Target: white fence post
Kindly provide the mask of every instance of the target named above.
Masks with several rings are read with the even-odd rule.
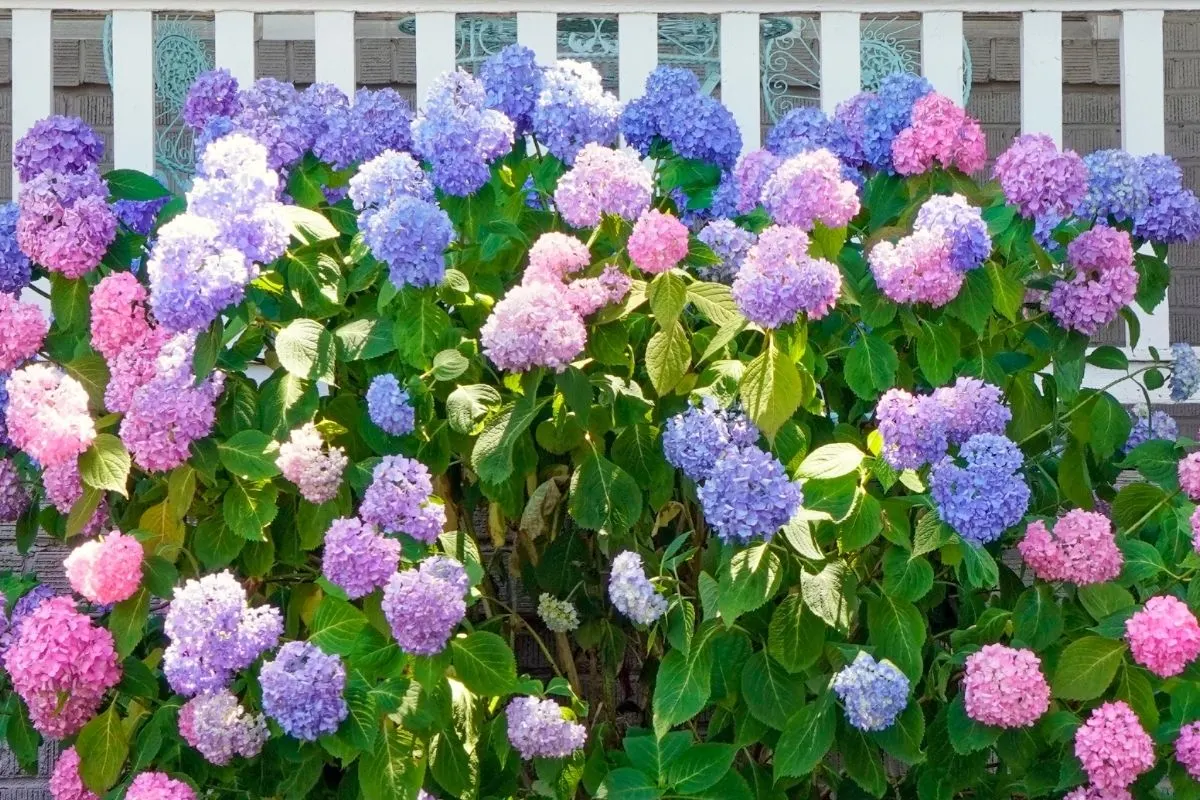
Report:
[[[149,174],[154,173],[156,132],[155,125],[154,69],[154,19],[151,11],[114,11],[112,16],[113,56],[113,73],[112,86],[114,125],[114,165],[118,168],[136,169]]]
[[[517,12],[517,27],[519,43],[533,50],[539,63],[543,65],[552,65],[558,58],[557,14],[551,12]]]
[[[1062,17],[1060,12],[1024,12],[1022,16],[1021,33],[1021,130],[1026,133],[1043,133],[1052,137],[1057,144],[1062,145]]]
[[[622,101],[632,100],[643,94],[646,79],[658,65],[658,15],[654,13],[619,13],[618,20],[619,71],[618,76],[619,96]]]
[[[761,110],[761,38],[760,19],[758,13],[728,12],[720,16],[720,74],[721,100],[735,118],[741,131],[744,153],[760,148],[762,117]]]
[[[423,105],[425,97],[432,83],[442,74],[456,70],[456,14],[452,12],[442,12],[423,12],[416,14],[416,99],[418,106]]]
[[[53,113],[52,11],[46,10],[13,10],[11,47],[12,67],[12,142],[14,143],[24,135],[34,123]],[[12,197],[17,198],[20,182],[14,168],[12,183]]]
[[[839,103],[861,91],[860,14],[852,12],[823,12],[820,17],[820,55],[821,107],[827,114],[832,114]]]
[[[315,37],[315,74],[317,82],[332,83],[352,98],[357,87],[356,70],[355,12],[351,11],[318,11],[314,13]]]
[[[243,88],[252,84],[256,77],[256,53],[255,16],[254,12],[238,11],[218,11],[214,16],[215,52],[215,64],[228,70]]]
[[[962,45],[963,39],[963,16],[961,12],[927,12],[922,15],[921,32],[922,41],[921,48],[923,74],[930,82],[936,91],[962,105],[963,97],[964,66]]]

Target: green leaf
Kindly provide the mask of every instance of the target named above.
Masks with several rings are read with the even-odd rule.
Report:
[[[1116,399],[1106,392],[1098,394],[1091,408],[1090,417],[1090,428],[1091,436],[1088,444],[1099,459],[1108,459],[1120,448],[1124,446],[1131,430],[1131,420],[1128,412]]]
[[[447,398],[446,403],[447,420],[451,429],[457,433],[467,435],[471,433],[476,423],[486,415],[491,407],[498,406],[502,398],[496,389],[486,384],[459,385]]]
[[[773,338],[768,343],[768,347],[747,365],[741,379],[740,394],[745,411],[754,423],[770,438],[804,401],[804,385],[795,364],[777,347]]]
[[[1054,696],[1060,699],[1086,701],[1100,696],[1107,689],[1123,659],[1126,648],[1125,643],[1096,636],[1087,636],[1070,643],[1061,654],[1051,684]]]
[[[129,200],[140,201],[151,200],[169,196],[170,192],[154,177],[133,169],[114,169],[104,175],[110,195],[117,200]]]
[[[519,438],[524,435],[546,401],[537,401],[526,395],[515,403],[505,407],[498,415],[488,422],[476,441],[471,454],[472,467],[485,483],[500,484],[511,475],[513,467],[513,450]]]
[[[331,256],[305,247],[294,256],[285,261],[288,291],[297,308],[314,318],[324,318],[336,315],[341,311],[346,300],[347,288],[339,263]]]
[[[132,653],[141,639],[148,619],[150,603],[150,592],[142,587],[132,597],[117,604],[112,611],[108,623],[108,628],[112,632],[118,656],[124,658]]]
[[[1119,541],[1119,547],[1124,557],[1124,564],[1122,570],[1122,577],[1130,581],[1139,582],[1149,580],[1156,577],[1165,570],[1166,566],[1160,553],[1153,545],[1136,539],[1130,540]]]
[[[799,674],[791,674],[763,651],[759,651],[750,656],[743,667],[741,680],[742,696],[752,717],[773,728],[783,730],[788,727],[790,718],[797,704],[802,701],[805,695],[804,676]]]
[[[478,631],[451,641],[451,649],[454,667],[458,677],[467,688],[479,695],[498,696],[511,692],[516,681],[516,665],[514,655],[503,638],[490,632]]]
[[[661,328],[665,330],[678,320],[687,302],[688,286],[677,271],[672,270],[658,275],[647,285],[647,297],[651,309]]]
[[[142,566],[144,579],[144,586],[155,596],[166,598],[171,597],[179,577],[178,569],[170,562],[159,556],[149,556],[144,559]]]
[[[859,490],[855,503],[849,515],[837,527],[839,546],[842,552],[850,552],[859,550],[873,543],[883,529],[883,514],[881,505],[873,495]]]
[[[367,623],[366,617],[363,612],[344,600],[331,596],[326,596],[320,601],[312,621],[309,641],[328,653],[340,655],[348,655],[354,651],[360,634]]]
[[[920,330],[915,341],[917,361],[929,384],[935,387],[948,383],[954,375],[954,368],[959,358],[959,335],[948,321],[938,324],[922,321]]]
[[[966,275],[961,289],[955,299],[946,306],[947,313],[964,321],[978,333],[983,333],[993,306],[993,292],[990,279],[985,270],[976,269],[969,271]]]
[[[392,320],[388,318],[363,318],[343,324],[333,332],[338,345],[341,359],[347,361],[369,360],[396,350]]]
[[[910,702],[894,723],[883,731],[873,733],[872,737],[892,756],[908,764],[917,764],[924,760],[924,754],[921,749],[925,731],[925,719],[919,703]]]
[[[1011,322],[1017,322],[1025,299],[1026,289],[1025,284],[1013,274],[1014,267],[1021,270],[1020,265],[1011,265],[1007,268],[1003,269],[995,263],[989,263],[986,268],[993,294],[993,307]]]
[[[1065,496],[1078,507],[1089,510],[1094,504],[1093,488],[1083,445],[1072,437],[1064,450],[1059,466],[1058,474],[1059,486]]]
[[[666,770],[665,777],[668,784],[677,791],[684,794],[692,794],[703,791],[718,783],[731,768],[736,751],[732,745],[724,744],[703,743],[690,747],[680,755],[666,762]]]
[[[646,775],[638,770],[627,767],[621,767],[608,772],[604,780],[608,800],[655,800],[662,797],[662,793]]]
[[[248,541],[266,542],[263,530],[274,518],[277,512],[278,489],[269,483],[262,486],[252,486],[234,478],[226,492],[222,504],[226,524],[236,533]]]
[[[800,583],[802,596],[807,607],[819,618],[831,627],[843,631],[848,630],[853,609],[853,600],[857,583],[855,576],[842,561],[834,561],[825,565],[819,573],[815,574],[802,570]]]
[[[657,782],[665,779],[667,764],[682,755],[694,744],[692,734],[687,731],[669,732],[661,737],[650,734],[626,735],[624,742],[624,749],[631,765]]]
[[[738,551],[732,558],[728,570],[721,573],[720,580],[719,610],[727,626],[732,626],[737,617],[762,606],[778,589],[782,576],[781,561],[766,541]]]
[[[278,333],[275,344],[275,351],[281,365],[291,374],[299,378],[311,380],[322,380],[333,384],[336,361],[336,345],[333,335],[319,322],[309,319],[295,319]]]
[[[637,482],[625,471],[600,455],[593,454],[586,457],[576,468],[571,477],[568,508],[571,516],[577,524],[586,529],[618,534],[628,531],[642,514],[642,498]]]
[[[1126,589],[1113,583],[1099,583],[1077,587],[1077,597],[1084,608],[1096,621],[1100,621],[1117,612],[1135,605],[1134,597]]]
[[[987,748],[995,744],[1004,730],[1000,728],[981,724],[970,718],[966,712],[963,695],[961,691],[950,703],[947,714],[947,728],[952,749],[960,755],[967,755]]]
[[[928,512],[918,522],[914,536],[912,556],[916,557],[937,550],[955,540],[955,533],[934,512]]]
[[[694,718],[706,705],[711,694],[712,648],[705,646],[695,646],[688,654],[676,649],[670,650],[660,664],[655,684],[652,706],[655,735],[664,736],[670,728]]]
[[[921,652],[926,638],[925,616],[912,604],[883,593],[879,599],[868,600],[868,628],[871,642],[876,645],[876,655],[890,660],[906,674],[915,685],[921,676],[923,663]]]
[[[840,477],[854,472],[858,470],[866,456],[857,446],[847,443],[834,443],[820,447],[808,454],[802,462],[797,473],[797,478],[812,479],[827,479]]]
[[[854,393],[865,400],[873,401],[885,390],[894,385],[899,363],[897,354],[893,346],[878,336],[860,335],[851,348],[846,358],[844,379]]]
[[[14,693],[10,693],[5,704],[3,722],[4,736],[10,750],[22,769],[30,773],[37,772],[41,736],[32,726],[25,703]]]
[[[799,594],[791,593],[774,609],[768,629],[768,651],[771,657],[791,673],[798,673],[815,663],[823,649],[826,626],[810,611],[806,609]]]
[[[687,286],[687,298],[700,312],[707,319],[714,324],[721,327],[744,319],[737,307],[729,286],[718,283],[696,281]]]
[[[992,555],[981,546],[972,545],[968,543],[962,549],[963,563],[966,569],[967,585],[975,589],[987,589],[996,587],[999,579],[998,567]]]
[[[329,220],[317,211],[298,205],[284,205],[280,211],[289,227],[291,235],[299,241],[310,244],[339,237],[339,233]],[[321,189],[317,186],[313,204],[325,200]],[[289,181],[289,194],[296,186],[295,181]],[[301,175],[301,171],[297,169],[295,176]],[[292,193],[293,198],[298,196]]]
[[[72,280],[54,272],[50,275],[51,291],[51,308],[55,326],[61,331],[75,331],[81,336],[87,337],[90,312],[90,290],[86,281],[82,279]]]
[[[889,787],[882,760],[875,744],[862,732],[849,727],[844,727],[838,745],[847,775],[872,797],[881,798]]]
[[[168,503],[178,519],[182,520],[190,509],[195,496],[196,486],[196,470],[190,465],[185,463],[172,471],[168,478]]]
[[[1013,611],[1013,636],[1023,642],[1036,651],[1044,650],[1057,640],[1064,628],[1064,617],[1062,608],[1055,599],[1053,588],[1046,584],[1039,584],[1026,590],[1018,599]]]
[[[836,728],[835,719],[831,705],[827,700],[823,699],[803,706],[789,721],[776,746],[774,758],[774,775],[777,782],[784,777],[802,777],[810,773],[823,758],[833,744]]]
[[[691,350],[686,331],[678,322],[671,322],[663,329],[653,335],[646,346],[645,363],[648,376],[657,394],[663,396],[669,393],[680,381],[686,375],[691,362]]]
[[[428,368],[433,355],[440,350],[443,336],[451,328],[451,321],[446,312],[430,300],[422,296],[414,298],[406,296],[399,310],[394,317],[394,338],[397,350],[402,360],[410,366],[423,370]]]
[[[933,566],[922,556],[911,556],[901,547],[890,545],[883,555],[883,590],[885,594],[899,600],[915,602],[926,595],[933,588],[934,576]]]
[[[96,436],[88,450],[80,457],[79,466],[80,476],[85,485],[101,491],[114,491],[124,496],[128,496],[126,486],[131,466],[130,456],[121,440],[112,434],[101,433]]]
[[[80,760],[79,774],[85,785],[94,792],[103,794],[115,783],[120,774],[129,752],[128,736],[114,701],[106,711],[91,719],[80,732],[75,744]]]
[[[1129,365],[1128,359],[1124,352],[1118,348],[1110,345],[1104,345],[1097,348],[1086,357],[1087,363],[1103,369],[1122,371],[1127,370]]]
[[[1161,488],[1147,483],[1135,483],[1124,486],[1117,494],[1112,505],[1112,516],[1119,530],[1125,530],[1131,528],[1145,517],[1164,507],[1168,498]]]
[[[432,374],[435,380],[441,382],[451,381],[461,376],[469,368],[469,362],[466,357],[456,350],[446,349],[438,353],[434,358],[432,370]]]
[[[1155,439],[1140,444],[1127,454],[1122,466],[1138,470],[1146,479],[1166,488],[1176,488],[1178,484],[1177,468],[1180,456],[1176,451],[1175,443],[1159,439]],[[1140,484],[1132,484],[1127,490]]]
[[[107,386],[110,380],[110,374],[105,360],[97,354],[87,354],[74,359],[64,365],[65,371],[81,385],[88,394],[90,405],[97,409],[104,408],[104,397]]]
[[[414,750],[416,743],[411,733],[388,725],[373,750],[364,753],[358,760],[358,782],[363,800],[395,800],[399,798],[415,798],[422,784],[424,775],[424,759],[416,757]]]
[[[227,440],[217,442],[218,455],[223,466],[232,474],[242,479],[251,481],[268,479],[280,474],[280,470],[276,463],[278,445],[268,434],[255,430],[244,430],[235,434]]]

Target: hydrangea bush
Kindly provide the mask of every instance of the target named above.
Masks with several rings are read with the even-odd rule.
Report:
[[[3,576],[1,727],[19,762],[33,768],[43,737],[64,745],[50,785],[54,798],[705,798],[1200,797],[1200,456],[1153,396],[1187,400],[1200,390],[1200,360],[1186,343],[1141,363],[1088,339],[1118,323],[1136,346],[1139,316],[1164,301],[1167,245],[1200,235],[1200,205],[1169,158],[1108,151],[1081,157],[1036,134],[1014,140],[987,175],[981,126],[918,77],[894,76],[827,115],[807,107],[788,114],[759,151],[744,153],[735,120],[684,71],[656,70],[642,98],[621,107],[588,64],[537,65],[530,51],[513,46],[480,69],[441,78],[416,114],[391,90],[346,96],[327,84],[301,90],[267,78],[244,88],[222,71],[200,77],[184,108],[197,140],[197,177],[181,198],[134,171],[98,172],[103,141],[77,119],[42,121],[14,149],[23,192],[0,216],[1,512],[27,550],[41,533],[68,543],[63,595],[25,575]]]

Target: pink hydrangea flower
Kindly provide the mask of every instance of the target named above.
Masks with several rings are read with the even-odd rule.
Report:
[[[143,339],[123,347],[116,356],[108,360],[110,379],[105,391],[105,407],[110,411],[118,413],[127,413],[132,405],[134,394],[138,389],[147,384],[155,377],[158,354],[171,338],[170,332],[160,328],[151,328]]]
[[[1112,701],[1095,708],[1086,722],[1076,730],[1074,750],[1091,782],[1097,789],[1112,790],[1125,788],[1153,766],[1154,760],[1153,742],[1130,707],[1122,701]]]
[[[293,430],[288,441],[281,444],[276,462],[284,477],[296,485],[302,497],[311,503],[319,505],[336,497],[348,459],[342,447],[325,448],[321,435],[314,424],[307,423],[301,427]]]
[[[56,466],[43,468],[41,478],[46,500],[62,514],[69,514],[74,505],[83,497],[83,486],[77,460],[73,459]],[[93,515],[80,532],[83,537],[94,536],[102,532],[109,513],[107,500],[102,498]]]
[[[63,751],[60,755],[50,779],[48,787],[53,800],[99,800],[98,796],[86,788],[79,774],[80,758],[74,746]]]
[[[885,240],[873,246],[869,256],[869,264],[877,285],[888,298],[898,303],[928,303],[935,307],[946,305],[957,296],[963,283],[963,274],[954,268],[950,243],[942,234],[931,230],[921,230],[903,238],[894,244]]]
[[[5,654],[4,664],[11,678],[14,689],[27,705],[33,726],[44,735],[60,738],[77,733],[99,709],[105,693],[120,681],[120,669],[111,633],[107,629],[94,625],[90,618],[78,612],[70,598],[58,596],[45,600],[23,622],[12,645]]]
[[[126,800],[196,800],[195,791],[186,783],[173,779],[161,772],[142,772],[134,778],[125,795]]]
[[[966,711],[969,717],[984,724],[1006,728],[1026,727],[1031,725],[1048,710],[1050,698],[1050,689],[1042,672],[1040,658],[1030,650],[1012,648],[997,644],[989,644],[967,658],[964,685]]]
[[[109,535],[90,540],[75,548],[64,561],[66,575],[73,589],[79,594],[95,604],[105,605],[120,602],[133,596],[141,583],[144,552],[140,542],[134,537],[114,530]]]
[[[1175,743],[1175,756],[1178,763],[1182,765],[1191,777],[1195,780],[1200,781],[1200,722],[1193,722],[1181,728]]]
[[[1030,523],[1023,538],[1016,546],[1023,559],[1041,580],[1072,582],[1080,586],[1112,580],[1119,576],[1123,563],[1123,556],[1116,544],[1113,527],[1110,520],[1102,514],[1075,509],[1066,513],[1054,523],[1053,535],[1041,519]]]
[[[90,299],[91,311],[90,331],[93,348],[108,360],[115,358],[125,347],[139,343],[149,334],[150,328],[146,313],[147,291],[132,273],[120,272],[107,275],[94,288]]]
[[[516,285],[498,302],[481,329],[481,342],[484,353],[501,371],[522,372],[536,366],[546,366],[560,373],[585,349],[587,334],[582,318],[570,305],[562,291],[546,284]]]
[[[1064,796],[1064,800],[1133,800],[1132,794],[1125,788],[1102,789],[1095,786],[1085,786],[1076,788]]]
[[[615,215],[632,222],[650,205],[652,194],[652,176],[634,150],[615,150],[596,143],[583,146],[577,155],[571,169],[559,179],[554,195],[555,204],[565,220],[575,228],[597,226],[605,213]]]
[[[1150,598],[1143,607],[1126,621],[1125,636],[1135,661],[1161,677],[1171,677],[1180,673],[1200,654],[1200,624],[1185,604],[1173,596],[1165,595]]]
[[[927,171],[936,165],[947,169],[954,167],[965,173],[974,172],[982,168],[986,160],[986,140],[980,125],[952,100],[936,93],[931,93],[917,100],[913,107],[911,126],[901,131],[892,142],[893,163],[897,172],[903,175],[912,175]]]
[[[763,186],[761,198],[764,206],[775,222],[811,230],[818,221],[831,228],[844,227],[860,211],[860,203],[856,184],[842,178],[842,164],[834,154],[823,148],[817,150],[804,152],[784,160]]]
[[[1200,554],[1200,507],[1197,507],[1193,512],[1190,518],[1190,523],[1193,534],[1193,549]]]
[[[627,245],[630,258],[637,267],[649,273],[656,274],[670,270],[687,256],[689,247],[689,233],[687,227],[673,215],[652,209],[640,215],[634,226]]]
[[[41,347],[49,329],[49,322],[36,304],[18,302],[12,295],[0,293],[0,372],[8,372],[14,369],[35,355]]]
[[[580,271],[591,263],[591,255],[586,245],[577,238],[569,235],[557,232],[550,232],[541,235],[530,248],[528,254],[528,265],[522,277],[522,283],[539,283],[558,284],[565,283],[570,274]]]
[[[567,298],[569,304],[580,316],[586,316],[608,305],[620,302],[627,296],[632,286],[632,278],[615,265],[610,265],[596,278],[578,278],[566,284]]]
[[[1200,501],[1200,450],[1190,454],[1180,461],[1178,467],[1178,475],[1181,488],[1192,501]]]
[[[36,459],[44,467],[56,466],[73,459],[87,450],[96,435],[94,423],[88,411],[88,395],[81,384],[58,368],[42,363],[34,363],[16,370],[8,379],[9,403],[6,414],[7,430],[14,445]]]

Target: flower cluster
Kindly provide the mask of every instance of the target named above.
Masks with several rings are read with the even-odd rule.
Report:
[[[833,153],[825,149],[801,153],[782,161],[762,186],[760,199],[766,210],[777,223],[810,230],[818,221],[831,229],[846,226],[860,209],[857,185],[842,178],[842,164]]]
[[[656,138],[669,143],[676,154],[685,158],[710,162],[724,169],[731,169],[740,152],[742,143],[740,132],[732,115],[720,102],[701,92],[698,80],[692,71],[680,68],[659,67],[647,78],[644,94],[626,105],[620,116],[621,131],[627,142],[645,156],[649,155]]]
[[[34,356],[42,346],[50,325],[39,307],[31,303],[23,303],[16,300],[12,295],[0,293],[0,372],[10,372]]]
[[[196,794],[192,787],[186,783],[172,778],[161,772],[148,771],[138,774],[130,784],[125,795],[125,800],[196,800]]]
[[[869,266],[879,289],[892,301],[903,304],[927,303],[936,308],[946,305],[958,295],[963,283],[963,274],[955,268],[951,240],[942,234],[930,229],[922,229],[902,238],[897,242],[881,241],[872,248],[869,254]]]
[[[641,556],[631,551],[626,551],[617,555],[612,562],[608,588],[610,598],[615,608],[622,614],[637,624],[650,626],[667,611],[667,601],[655,588],[646,575],[643,566]]]
[[[58,466],[74,459],[85,451],[96,437],[96,429],[89,412],[87,392],[77,380],[55,367],[42,363],[34,363],[16,370],[7,381],[9,400],[5,416],[8,435],[14,445],[46,467]]]
[[[19,598],[13,606],[6,619],[0,614],[0,655],[6,653],[19,634],[22,624],[45,600],[58,596],[53,587],[44,584],[37,584]],[[5,603],[0,603],[0,612],[4,610]]]
[[[1048,309],[1062,327],[1079,331],[1091,336],[1116,319],[1121,309],[1134,299],[1138,283],[1131,240],[1127,232],[1099,225],[1079,235],[1068,247],[1068,262],[1075,272],[1072,280],[1056,282],[1047,302]]]
[[[811,319],[820,319],[827,315],[839,298],[842,287],[841,272],[833,262],[809,256],[809,238],[802,228],[788,225],[774,225],[762,231],[757,242],[750,246],[732,284],[734,300],[747,319],[766,328],[776,328],[794,321],[802,311]]]
[[[1169,594],[1149,598],[1143,607],[1126,621],[1125,636],[1134,660],[1158,676],[1166,678],[1178,675],[1200,654],[1200,624],[1184,603]]]
[[[1059,219],[1071,213],[1087,192],[1088,170],[1082,159],[1072,150],[1060,151],[1051,137],[1045,134],[1024,134],[1017,137],[995,162],[994,175],[999,182],[1008,203],[1016,207],[1022,216],[1033,219]]]
[[[979,545],[994,541],[1008,528],[1016,524],[1027,510],[1031,495],[1029,487],[1018,472],[1023,462],[1023,456],[1015,443],[1001,435],[981,433],[964,442],[957,459],[947,456],[935,465],[930,475],[930,491],[941,518],[970,544]]]
[[[42,602],[23,619],[4,658],[4,664],[16,692],[26,704],[33,727],[44,735],[60,738],[77,733],[99,709],[106,692],[118,683],[121,673],[112,635],[107,629],[96,626],[89,617],[78,612],[69,597],[53,597]]]
[[[923,203],[914,222],[914,230],[928,230],[939,234],[945,238],[949,244],[951,264],[960,272],[966,272],[979,266],[987,259],[992,250],[992,241],[980,209],[974,206],[961,194],[935,195]]]
[[[963,683],[965,708],[969,717],[986,725],[1010,728],[1030,726],[1049,709],[1050,688],[1042,672],[1040,659],[1030,650],[1012,648],[997,644],[989,644],[967,658]]]
[[[1134,220],[1149,202],[1149,189],[1139,158],[1119,149],[1093,151],[1082,158],[1088,173],[1087,191],[1075,209],[1075,215],[1088,219],[1103,220],[1114,218],[1119,221]]]
[[[722,218],[709,222],[697,235],[698,240],[709,247],[718,260],[716,264],[705,264],[697,267],[697,274],[704,280],[729,284],[734,280],[751,248],[758,239],[755,234],[740,227],[730,219]]]
[[[1124,789],[1154,764],[1153,742],[1130,707],[1121,700],[1105,703],[1094,709],[1085,723],[1077,729],[1075,736],[1075,752],[1092,784],[1102,790]]]
[[[368,415],[371,421],[383,431],[394,436],[401,436],[412,432],[415,426],[415,410],[411,404],[408,393],[401,386],[396,376],[386,372],[373,378],[366,393]]]
[[[963,173],[972,173],[982,168],[986,160],[986,140],[979,122],[968,115],[963,108],[947,97],[932,92],[916,100],[911,111],[911,125],[898,133],[891,145],[894,170],[902,175],[912,175],[927,171],[936,165],[945,169],[956,168]]]
[[[54,115],[37,121],[15,144],[13,150],[13,165],[22,183],[28,183],[44,173],[81,174],[92,170],[104,156],[104,141],[80,118]]]
[[[652,190],[652,176],[635,152],[627,150],[615,150],[595,144],[588,144],[580,149],[571,169],[560,178],[554,191],[554,200],[562,218],[576,228],[593,227],[599,224],[604,214],[611,214],[633,222],[650,206]]]
[[[17,225],[19,217],[19,206],[15,203],[0,203],[0,292],[17,295],[29,284],[32,276],[32,264],[29,258],[20,248],[17,238]]]
[[[1151,410],[1144,405],[1140,405],[1131,411],[1132,427],[1123,449],[1127,453],[1146,441],[1158,439],[1174,442],[1179,436],[1179,425],[1171,415],[1160,409]]]
[[[537,610],[538,615],[550,630],[557,633],[566,633],[578,629],[580,621],[577,609],[569,600],[561,600],[548,593],[542,593],[539,598],[539,602]]]
[[[687,477],[696,482],[707,479],[725,452],[731,449],[755,446],[759,438],[759,432],[744,414],[738,411],[722,409],[714,397],[704,397],[700,406],[693,406],[684,412],[668,419],[663,432],[663,450],[667,461],[684,472]]]
[[[670,270],[687,256],[689,243],[689,233],[687,227],[671,214],[652,209],[643,213],[636,222],[628,240],[627,246],[630,258],[635,265],[648,273],[657,274]]]
[[[1189,454],[1180,460],[1177,468],[1180,487],[1191,500],[1200,502],[1200,450]]]
[[[315,741],[321,736],[334,733],[350,711],[343,695],[346,679],[345,669],[338,655],[324,653],[316,644],[294,641],[283,644],[274,659],[264,663],[259,675],[264,713],[279,724],[286,734],[305,741]]]
[[[341,482],[342,474],[348,463],[348,459],[342,447],[326,447],[320,433],[312,422],[292,430],[289,440],[280,445],[276,463],[284,477],[295,484],[301,496],[310,503],[319,504],[326,503],[336,497]]]
[[[120,602],[129,598],[137,591],[142,579],[142,565],[144,554],[141,544],[135,537],[114,530],[110,534],[85,542],[74,549],[64,561],[66,576],[72,587],[77,593],[93,603],[104,605]]]
[[[435,655],[444,649],[455,627],[462,621],[466,611],[465,596],[469,588],[469,579],[461,563],[449,558],[436,556],[423,560],[418,567],[397,572],[388,581],[384,591],[382,609],[394,636],[401,649],[413,655]]]
[[[1171,345],[1172,362],[1170,384],[1171,399],[1175,402],[1182,402],[1191,398],[1200,390],[1200,359],[1191,345],[1184,343],[1175,343]]]
[[[472,194],[488,181],[490,174],[489,163],[510,150],[514,136],[514,122],[502,113],[487,107],[487,93],[482,83],[467,73],[460,70],[442,76],[434,83],[425,99],[423,109],[412,124],[413,150],[432,166],[432,180],[437,187],[448,194],[462,196]]]
[[[184,704],[179,711],[178,724],[181,737],[210,762],[217,765],[226,765],[236,756],[252,758],[260,752],[268,736],[267,726],[263,715],[251,715],[240,705],[236,696],[225,688],[215,692],[198,695]]]
[[[400,540],[380,535],[374,526],[355,518],[340,518],[333,521],[325,534],[322,564],[322,572],[326,579],[343,589],[351,599],[362,597],[385,585],[396,570],[399,562]]]
[[[863,93],[836,108],[834,119],[842,125],[848,139],[845,152],[848,159],[854,166],[863,167],[869,166],[879,170],[893,171],[892,157],[893,143],[897,136],[912,124],[914,104],[921,98],[932,93],[932,85],[923,78],[902,71],[884,77],[875,93]]]
[[[92,347],[107,360],[112,361],[127,347],[141,344],[150,333],[150,325],[147,318],[146,305],[149,296],[147,290],[131,272],[117,272],[104,277],[93,289],[90,299],[90,327]]]
[[[427,543],[434,541],[444,528],[446,518],[444,506],[432,499],[432,482],[428,467],[415,460],[397,455],[384,457],[373,470],[371,483],[364,494],[359,513],[363,521],[377,526],[387,532],[408,534],[419,541]]]
[[[86,788],[79,773],[81,760],[74,746],[63,751],[59,756],[47,786],[53,800],[99,800],[99,796]]]
[[[582,148],[590,144],[609,145],[616,139],[619,131],[620,102],[603,88],[600,74],[591,63],[560,59],[553,67],[546,68],[542,75],[542,85],[532,116],[533,131],[538,140],[554,155],[567,163],[574,163]]]
[[[1148,202],[1135,214],[1133,232],[1140,238],[1163,243],[1191,242],[1200,236],[1200,200],[1191,190],[1184,188],[1182,171],[1179,166],[1171,157],[1159,153],[1141,157],[1141,167],[1148,189]]]
[[[1186,770],[1193,779],[1200,780],[1200,722],[1193,722],[1183,726],[1180,731],[1175,743],[1175,758]]]
[[[228,686],[236,673],[248,667],[264,652],[276,646],[283,629],[282,617],[274,606],[249,607],[244,589],[228,571],[188,581],[175,591],[162,628],[170,641],[163,657],[163,671],[174,692],[190,697],[201,693],[218,691]]]
[[[531,697],[516,697],[506,706],[508,740],[526,761],[535,758],[567,758],[586,743],[587,733],[583,725],[563,719],[561,707],[551,699],[541,700]]]
[[[878,430],[882,439],[882,456],[895,469],[918,469],[941,458],[952,444],[960,445],[978,434],[1003,434],[1012,416],[998,387],[975,378],[963,377],[950,386],[937,389],[929,395],[914,395],[903,389],[889,389],[879,400],[875,409]]]
[[[23,483],[22,478],[11,458],[0,458],[0,522],[15,523],[29,507],[31,500],[30,493]]]
[[[117,231],[117,217],[107,201],[108,187],[93,165],[87,171],[76,173],[42,172],[22,186],[18,202],[19,212],[16,229],[17,241],[22,251],[34,262],[67,278],[76,279],[96,268],[115,239]]]
[[[907,705],[910,683],[909,678],[887,659],[877,661],[865,651],[860,651],[852,663],[846,666],[835,675],[832,684],[833,690],[843,705],[847,720],[851,726],[863,731],[880,731],[889,728]]]
[[[1066,581],[1081,586],[1113,580],[1120,574],[1124,559],[1116,543],[1112,522],[1105,516],[1095,512],[1074,509],[1061,516],[1054,524],[1052,534],[1043,521],[1037,520],[1029,524],[1023,538],[1017,546],[1022,558],[1041,580]]]

